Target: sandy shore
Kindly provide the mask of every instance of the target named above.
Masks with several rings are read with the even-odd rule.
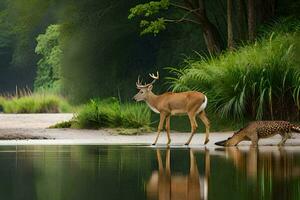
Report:
[[[73,115],[71,114],[0,114],[0,145],[30,145],[39,144],[52,145],[65,144],[69,145],[84,144],[129,144],[150,145],[154,140],[156,133],[148,133],[140,135],[129,136],[123,135],[112,134],[105,130],[87,130],[65,129],[49,129],[48,127],[54,124],[71,119]],[[172,142],[171,146],[182,146],[189,136],[189,133],[180,133],[171,133]],[[232,132],[211,133],[210,137],[210,141],[206,147],[216,146],[213,144],[217,141],[225,139],[230,136]],[[190,146],[192,147],[199,146],[203,146],[204,138],[204,134],[196,134],[193,139]],[[272,138],[260,140],[260,145],[276,145],[280,140],[280,136],[275,136]],[[287,141],[286,145],[289,146],[300,145],[300,134],[294,134],[295,138]],[[163,132],[158,142],[158,146],[164,146],[166,142],[166,135]],[[249,142],[244,142],[240,145],[249,145]]]

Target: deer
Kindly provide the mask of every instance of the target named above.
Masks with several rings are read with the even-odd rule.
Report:
[[[179,93],[171,92],[166,92],[162,94],[157,95],[152,92],[154,82],[159,79],[159,74],[157,71],[156,75],[150,73],[149,75],[153,80],[149,83],[142,84],[138,75],[138,79],[136,83],[136,87],[140,91],[132,98],[138,102],[144,100],[153,112],[160,114],[160,118],[156,137],[152,145],[156,145],[157,142],[164,125],[164,121],[166,121],[165,126],[167,134],[167,145],[171,144],[170,131],[170,117],[176,115],[188,115],[191,127],[191,133],[185,145],[189,145],[195,133],[198,126],[196,119],[196,116],[200,116],[199,117],[205,126],[206,132],[204,144],[205,146],[209,141],[209,135],[210,123],[206,115],[205,110],[207,106],[208,99],[203,93],[195,91],[177,92]]]
[[[233,163],[234,167],[243,174],[247,175],[248,178],[257,181],[258,176],[262,175],[268,180],[278,181],[279,180],[291,180],[300,176],[300,167],[295,162],[295,157],[299,154],[292,154],[283,147],[263,149],[259,149],[258,147],[250,146],[249,148],[241,150],[237,145],[233,147],[223,149],[214,149],[221,152],[224,152],[220,155],[226,160],[230,159]]]
[[[210,174],[210,157],[209,152],[206,148],[204,155],[205,155],[204,162],[205,173],[201,175],[198,169],[196,157],[192,149],[189,150],[190,164],[189,173],[185,175],[173,173],[171,171],[170,152],[170,148],[167,148],[165,158],[165,167],[164,167],[160,149],[156,149],[156,154],[158,166],[158,170],[153,171],[146,185],[147,199],[152,200],[152,199],[161,200],[191,200],[208,199],[209,184]]]

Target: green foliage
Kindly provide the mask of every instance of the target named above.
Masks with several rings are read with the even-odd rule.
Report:
[[[84,106],[82,108],[78,113],[75,118],[76,123],[78,128],[89,128],[94,129],[106,127],[116,127],[131,128],[135,128],[150,127],[150,116],[151,118],[150,110],[143,104],[122,104],[118,101],[112,98],[105,100],[92,100]]]
[[[5,51],[6,48],[9,48],[12,44],[12,33],[11,28],[9,24],[6,19],[8,16],[8,12],[5,10],[1,10],[1,6],[0,8],[0,30],[1,28],[0,37],[0,45],[1,53],[3,54],[2,50],[3,51]]]
[[[169,78],[174,91],[195,90],[202,91],[207,94],[209,101],[210,109],[220,114],[221,116],[241,119],[250,118],[262,119],[285,118],[294,118],[300,110],[299,104],[300,94],[300,74],[299,61],[296,60],[296,51],[299,39],[299,33],[295,32],[289,33],[284,33],[283,32],[270,34],[269,37],[259,40],[253,45],[246,45],[233,52],[226,52],[218,57],[202,57],[198,60],[187,60],[185,68],[179,70],[175,68],[168,68],[176,76]]]
[[[153,33],[154,37],[155,36],[161,31],[166,29],[166,24],[164,18],[158,18],[157,20],[151,21],[150,22],[146,20],[142,20],[140,24],[140,27],[145,29],[141,32],[141,35],[149,33]]]
[[[72,128],[72,126],[74,123],[74,121],[72,120],[68,121],[66,121],[60,122],[56,124],[49,127],[50,128]]]
[[[270,34],[271,33],[282,34],[292,32],[299,32],[300,30],[300,19],[295,17],[291,17],[293,16],[290,17],[280,18],[273,21],[272,23],[263,25],[260,27],[258,31],[261,36],[266,36],[267,38]]]
[[[108,1],[97,1],[93,0],[81,1],[71,0],[66,5],[65,11],[62,18],[63,22],[61,31],[62,37],[62,44],[64,55],[62,61],[62,81],[64,92],[73,102],[80,103],[88,101],[91,98],[106,98],[112,96],[117,96],[126,99],[133,96],[136,91],[134,84],[138,74],[153,72],[156,60],[155,58],[159,41],[155,42],[150,38],[140,38],[135,24],[131,23],[127,18],[130,7],[138,2],[137,0],[120,1],[116,0]]]
[[[23,96],[19,98],[18,97],[8,98],[7,99],[2,97],[0,99],[0,107],[2,107],[4,113],[51,113],[66,112],[70,112],[72,109],[70,105],[68,104],[66,100],[61,97],[55,95],[45,94],[32,94],[34,95]]]
[[[40,34],[37,38],[37,45],[35,51],[37,54],[41,55],[41,59],[38,62],[37,74],[34,85],[35,90],[52,90],[59,90],[60,85],[61,73],[61,66],[62,50],[59,42],[60,32],[60,25],[50,25],[47,29],[45,34]]]
[[[153,15],[158,13],[160,10],[164,10],[168,9],[168,8],[170,4],[169,0],[163,0],[159,1],[152,1],[148,3],[143,4],[139,4],[134,7],[130,9],[130,13],[128,17],[128,19],[131,19],[137,16],[140,16],[149,17]]]
[[[26,1],[20,0],[2,0],[0,4],[0,27],[1,31],[0,36],[0,43],[6,46],[0,49],[0,72],[1,80],[0,89],[7,91],[12,91],[17,84],[20,87],[32,86],[36,73],[36,65],[38,58],[34,51],[36,45],[36,41],[35,39],[40,32],[42,32],[53,19],[55,7],[54,4],[58,2],[57,0],[43,0],[45,1],[35,0]]]
[[[146,18],[152,17],[153,15],[157,14],[162,10],[166,10],[168,9],[170,4],[169,0],[163,0],[159,1],[152,1],[148,3],[143,4],[139,4],[134,7],[130,9],[130,13],[127,19],[131,19],[138,16]],[[161,17],[151,21],[145,19],[141,20],[140,25],[140,26],[143,30],[142,29],[141,35],[149,33],[151,33],[156,36],[159,32],[165,30],[166,28],[166,23],[165,19]]]
[[[3,105],[6,100],[5,98],[0,96],[0,112],[3,112],[4,108],[3,109]]]

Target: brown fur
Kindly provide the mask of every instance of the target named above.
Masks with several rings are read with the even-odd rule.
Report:
[[[210,169],[210,156],[208,151],[205,151],[205,167],[204,165],[205,175],[200,177],[200,173],[198,169],[196,158],[192,150],[190,150],[190,169],[188,175],[176,174],[171,172],[171,166],[170,149],[166,149],[165,167],[164,167],[162,158],[159,148],[156,151],[158,166],[158,171],[153,171],[148,181],[146,187],[147,195],[147,199],[166,200],[192,200],[207,199],[208,189],[209,185]]]
[[[287,139],[292,137],[290,136],[291,132],[294,131],[300,133],[300,127],[289,122],[285,121],[253,121],[255,122],[250,122],[247,126],[234,133],[232,137],[231,137],[226,140],[215,143],[216,145],[227,146],[234,146],[245,140],[251,140],[253,146],[257,146],[258,144],[258,140],[261,138],[266,138],[279,134],[282,136],[282,139],[278,145],[284,145]]]
[[[197,114],[201,120],[204,124],[206,128],[206,135],[204,144],[208,143],[209,139],[209,132],[210,124],[208,119],[204,110],[206,106],[204,106],[202,110],[202,105],[206,105],[207,98],[203,93],[194,91],[182,92],[179,93],[167,92],[160,95],[155,95],[152,91],[152,83],[145,85],[140,85],[138,80],[137,87],[139,91],[133,98],[137,101],[145,101],[151,109],[155,112],[160,114],[160,121],[158,127],[157,135],[153,145],[156,144],[164,125],[164,121],[166,121],[166,129],[168,140],[167,144],[170,144],[171,141],[170,136],[170,117],[173,115],[178,115],[187,114],[189,118],[191,125],[191,134],[189,138],[185,144],[188,145],[191,141],[194,134],[198,126],[196,119]]]

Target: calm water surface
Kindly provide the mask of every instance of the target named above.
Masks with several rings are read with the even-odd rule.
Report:
[[[134,146],[11,146],[7,147],[0,147],[0,198],[7,200],[13,199],[40,200],[120,200],[147,200],[157,199],[161,200],[228,199],[300,199],[300,150],[295,149],[275,148],[258,149],[252,148],[241,150],[237,148],[203,149],[173,148],[169,149]]]

